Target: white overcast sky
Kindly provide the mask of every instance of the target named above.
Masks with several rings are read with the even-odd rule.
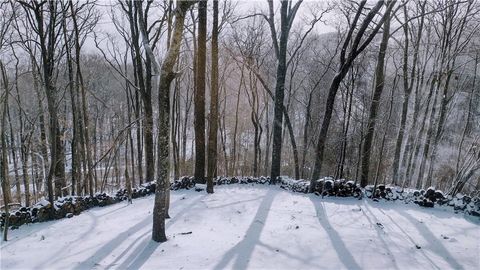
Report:
[[[112,35],[117,35],[111,19],[111,6],[117,2],[114,0],[99,0],[97,2],[101,17],[96,29],[97,31],[106,32]],[[236,4],[235,15],[241,16],[250,14],[261,11],[267,11],[268,5],[266,0],[240,0],[232,2]],[[302,25],[301,21],[312,19],[312,12],[319,9],[323,5],[324,7],[327,2],[323,0],[304,0],[295,20],[298,25]],[[317,23],[315,30],[318,33],[325,33],[334,31],[334,28],[330,25],[326,25],[322,23]],[[84,49],[91,52],[96,50],[93,40],[93,35],[85,42]],[[279,1],[274,1],[276,11],[278,11]],[[326,20],[333,18],[332,14],[326,16]],[[209,1],[209,7],[211,8],[212,0]],[[153,14],[149,15],[153,17]]]

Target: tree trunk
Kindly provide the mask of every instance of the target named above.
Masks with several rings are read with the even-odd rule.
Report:
[[[155,201],[153,213],[152,240],[156,242],[164,242],[167,240],[165,232],[165,223],[167,200],[170,186],[169,181],[169,168],[170,164],[169,155],[169,115],[170,111],[169,100],[169,91],[170,85],[175,76],[173,69],[180,50],[185,14],[189,7],[195,3],[194,1],[178,1],[175,13],[175,22],[173,34],[171,42],[165,58],[161,68],[159,84],[159,114],[158,131],[157,164],[157,175],[156,184]]]
[[[128,137],[125,141],[126,145],[125,146],[125,169],[124,171],[125,183],[127,194],[127,203],[130,204],[132,203],[132,182],[128,171],[129,165],[128,156],[128,152],[129,146],[128,148],[129,141]],[[128,136],[129,138],[131,133],[129,129],[127,136]]]
[[[16,196],[17,202],[21,204],[22,201],[21,196],[20,177],[19,174],[18,161],[16,152],[15,148],[16,148],[13,130],[12,122],[10,114],[10,106],[7,106],[7,116],[9,124],[10,136],[9,144],[10,142],[10,148],[12,156],[14,168],[15,181],[16,191]],[[25,191],[27,191],[27,187],[25,187]],[[25,175],[23,175],[24,180],[25,179]],[[26,177],[27,177],[28,180],[28,174]]]
[[[94,193],[97,189],[96,183],[94,183],[94,178],[92,170],[96,170],[93,166],[92,153],[92,149],[90,141],[89,123],[88,110],[87,111],[88,105],[86,95],[85,85],[83,77],[80,58],[81,56],[81,49],[80,30],[77,23],[77,17],[76,11],[72,2],[70,2],[70,10],[71,10],[75,36],[75,59],[77,67],[76,69],[77,83],[76,85],[79,89],[81,94],[81,98],[83,122],[83,132],[85,147],[85,154],[87,165],[87,178],[89,185],[89,193],[92,198]]]
[[[235,121],[233,134],[233,138],[231,141],[232,145],[231,160],[231,168],[229,173],[228,174],[233,177],[236,173],[236,164],[237,158],[236,160],[237,150],[237,139],[238,123],[239,107],[240,99],[241,87],[243,83],[244,77],[244,72],[243,65],[241,69],[241,74],[240,81],[238,89],[236,102]]]
[[[195,135],[195,171],[194,175],[196,183],[205,183],[205,83],[206,61],[206,45],[207,23],[207,0],[200,0],[198,8],[198,44],[196,72],[195,105],[194,121]]]
[[[284,103],[285,82],[287,67],[286,59],[288,35],[289,33],[288,9],[289,2],[285,1],[282,1],[280,11],[281,20],[280,21],[281,26],[280,29],[280,41],[278,45],[277,40],[277,36],[274,30],[271,37],[274,38],[274,44],[277,44],[276,48],[277,56],[276,83],[275,90],[274,107],[273,130],[272,158],[270,178],[270,184],[275,184],[281,172],[281,162],[282,140],[282,132]],[[273,20],[273,15],[270,19]]]
[[[406,42],[404,50],[404,65],[403,69],[404,77],[404,88],[407,89],[405,93],[412,91],[413,83],[416,82],[414,111],[412,127],[416,127],[417,120],[420,107],[419,89],[424,85],[425,65],[423,69],[421,73],[417,72],[419,49],[424,27],[425,15],[424,17],[427,0],[420,3],[421,15],[417,34],[414,46],[413,62],[410,74],[410,78],[408,78],[407,68],[408,62],[408,42]],[[411,151],[414,132],[411,130],[409,134],[404,148],[402,162],[397,161],[397,169],[393,168],[393,175],[398,175],[400,171],[400,179],[405,176],[408,160],[411,155]],[[404,27],[404,34],[408,40],[409,31],[408,23],[405,23]],[[398,184],[397,179],[392,177],[392,184]],[[408,19],[407,10],[404,6],[404,11],[406,19]],[[397,145],[400,145],[404,142],[398,142],[399,138],[397,136]],[[403,184],[410,180],[404,177]],[[429,44],[426,44],[426,50],[428,53]],[[396,149],[399,153],[395,152],[398,156],[400,151]],[[426,66],[428,61],[424,61]],[[426,52],[425,57],[429,54]],[[417,77],[421,77],[419,78],[415,79]]]
[[[44,108],[43,110],[42,99],[39,84],[39,72],[36,65],[35,58],[31,55],[31,64],[33,84],[37,99],[37,103],[39,112],[39,119],[40,141],[40,152],[44,162],[42,164],[42,169],[44,172],[47,171],[48,156],[47,145],[47,132],[45,123]],[[46,185],[45,181],[48,179],[42,179],[42,185]]]
[[[367,126],[367,130],[362,150],[362,165],[361,182],[361,186],[364,187],[368,184],[369,177],[370,161],[373,139],[377,117],[378,109],[385,82],[385,76],[384,72],[385,66],[385,59],[386,51],[388,47],[389,36],[390,32],[390,15],[386,13],[386,18],[384,22],[382,41],[381,41],[378,55],[377,60],[377,64],[375,74],[375,87],[371,104]]]
[[[438,96],[438,88],[440,87],[436,87],[433,96],[433,103],[430,116],[428,123],[429,125],[426,136],[424,144],[423,143],[424,147],[418,176],[417,183],[421,183],[424,188],[429,184],[423,181],[426,163],[428,156],[431,142],[433,138],[434,121],[436,113],[436,104],[438,99],[437,94]],[[440,79],[436,77],[436,75],[435,74],[432,83],[433,85],[437,84],[438,86],[440,83]]]
[[[457,175],[459,172],[460,161],[462,153],[463,143],[464,145],[465,138],[471,131],[471,126],[473,111],[472,113],[473,107],[473,102],[475,91],[477,77],[475,76],[473,79],[472,88],[469,95],[468,102],[468,106],[466,116],[465,124],[462,133],[461,139],[458,147],[457,160],[456,158],[455,174]],[[474,61],[475,66],[473,74],[477,74],[477,70],[479,63],[479,53],[477,53],[475,57],[475,63]]]
[[[4,95],[0,96],[0,97],[4,99],[1,117],[0,126],[0,135],[1,153],[0,174],[4,206],[5,204],[5,215],[8,217],[10,216],[9,209],[9,204],[11,201],[10,185],[8,171],[8,162],[7,158],[8,154],[6,139],[6,123],[8,103],[9,89],[8,81],[6,71],[2,61],[0,59],[0,71],[2,79],[2,84],[4,91]],[[9,225],[8,223],[9,219],[7,218],[5,220],[3,235],[3,241],[8,241],[8,229]]]
[[[213,181],[216,173],[217,163],[217,145],[218,123],[218,0],[213,0],[213,17],[211,54],[212,60],[211,74],[210,115],[208,145],[208,157],[207,180],[207,193],[213,193]]]
[[[382,139],[379,151],[379,156],[374,179],[374,184],[373,191],[372,195],[375,194],[375,190],[377,189],[377,185],[380,173],[380,169],[383,159],[385,142],[386,140],[387,132],[389,129],[390,124],[390,120],[392,115],[394,100],[394,94],[396,87],[396,81],[397,77],[395,76],[392,89],[391,92],[390,103],[390,107],[389,112],[386,123],[386,127],[384,130]]]
[[[340,57],[340,67],[330,86],[327,98],[325,111],[322,124],[316,149],[316,153],[314,169],[311,180],[310,188],[310,192],[313,192],[315,181],[319,178],[323,161],[323,155],[327,139],[330,123],[334,108],[335,98],[341,82],[345,76],[356,58],[370,43],[380,28],[386,18],[386,14],[390,12],[395,4],[395,2],[388,2],[385,13],[376,25],[373,31],[370,32],[366,38],[363,38],[368,27],[385,2],[383,1],[378,1],[375,6],[371,9],[365,17],[357,33],[353,36],[356,25],[366,3],[366,1],[362,1],[358,7],[356,14],[343,45],[342,51]],[[348,47],[350,47],[350,51],[346,58],[346,51]],[[350,42],[353,38],[353,42],[350,46]],[[363,43],[359,43],[364,39]]]
[[[55,56],[55,47],[57,39],[56,29],[58,12],[57,3],[53,1],[48,3],[47,9],[49,14],[48,19],[47,29],[44,28],[44,18],[43,9],[39,7],[37,2],[32,10],[36,21],[31,23],[36,24],[42,62],[43,82],[47,100],[47,106],[49,115],[50,151],[50,166],[47,179],[48,197],[51,204],[53,205],[54,199],[53,182],[55,182],[55,197],[62,196],[62,189],[65,185],[64,151],[58,116],[57,99],[57,90],[54,84]],[[31,7],[23,7],[27,10]]]
[[[78,112],[76,96],[75,89],[74,85],[76,84],[73,72],[73,63],[71,54],[70,41],[67,34],[66,19],[64,16],[62,23],[62,26],[65,45],[65,54],[67,59],[68,81],[68,86],[70,94],[70,98],[72,114],[72,121],[73,131],[71,145],[71,154],[72,158],[71,173],[71,178],[72,184],[71,195],[76,195],[75,189],[76,187],[77,181],[80,182],[80,176],[81,174],[79,149],[78,145],[80,141],[78,137],[80,133],[78,126]],[[80,195],[81,191],[77,189]]]
[[[141,184],[144,182],[143,167],[143,153],[142,134],[142,130],[143,130],[142,126],[142,121],[139,121],[139,126],[136,130],[136,134],[137,156],[137,167],[139,179],[139,184]],[[140,104],[139,95],[137,91],[135,91],[135,115],[136,119],[140,119]]]

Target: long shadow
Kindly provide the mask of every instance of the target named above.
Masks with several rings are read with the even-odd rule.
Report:
[[[131,242],[129,246],[122,251],[117,257],[116,255],[116,259],[105,268],[108,269],[114,268],[118,261],[124,257],[133,246],[141,239],[145,237],[151,233],[151,232],[152,231],[148,230]],[[124,267],[122,268],[126,268],[128,267]],[[135,252],[134,253],[135,255]]]
[[[136,205],[132,204],[127,204],[125,205],[101,214],[99,215],[92,214],[99,210],[103,210],[104,209],[99,209],[89,210],[85,211],[85,215],[87,215],[93,218],[93,222],[90,224],[89,229],[86,230],[84,234],[83,234],[79,237],[76,239],[82,239],[89,234],[90,234],[92,229],[96,227],[97,222],[98,218],[104,217],[111,214],[115,213],[121,210],[123,210],[127,207],[133,207]],[[72,257],[82,253],[85,251],[90,249],[90,247],[88,247],[84,249],[77,252],[73,254],[69,254],[68,256],[59,256],[59,253],[57,253],[52,257],[58,258],[57,260],[53,261],[53,263],[64,260],[69,257]],[[43,263],[38,266],[38,268],[42,269],[45,264],[47,263],[51,264],[52,263],[49,258],[49,260],[45,260]],[[66,252],[67,250],[68,249],[63,249],[60,254]],[[74,243],[77,241],[72,241],[69,243]],[[143,199],[148,199],[146,198],[140,198]]]
[[[370,207],[367,201],[364,201],[364,209],[366,209],[375,220],[376,221],[372,221],[372,220],[363,210],[363,208],[361,212],[368,221],[372,227],[376,230],[377,234],[377,238],[382,242],[384,248],[388,253],[393,263],[393,265],[395,269],[399,269],[394,255],[392,253],[387,243],[383,234],[382,235],[383,230],[379,228],[378,228],[377,224],[379,224],[379,221],[370,209]]]
[[[233,202],[224,204],[222,205],[213,206],[209,206],[208,207],[207,202],[203,202],[206,206],[206,208],[210,209],[214,209],[221,208],[229,206],[236,205],[243,203],[255,201],[259,200],[263,197],[261,196],[251,199],[244,200],[238,201]]]
[[[108,242],[104,244],[101,248],[97,250],[93,256],[85,261],[77,265],[74,269],[80,270],[83,269],[91,269],[95,264],[99,262],[110,254],[112,250],[126,240],[128,236],[140,230],[144,227],[151,222],[151,214],[144,218],[144,219],[133,226],[128,228],[123,232],[119,234],[114,238]]]
[[[380,208],[378,208],[379,211],[383,213],[386,217],[390,219],[391,223],[392,224],[396,226],[405,236],[412,244],[413,245],[417,245],[417,242],[409,235],[407,231],[397,224],[397,221],[396,221],[389,215]],[[430,262],[435,269],[440,269],[440,267],[429,257],[427,255],[424,250],[420,250],[421,254]]]
[[[103,217],[114,213],[119,211],[123,210],[131,205],[134,205],[132,204],[124,204],[126,205],[120,206],[117,208],[116,208],[104,213],[98,214],[97,217]],[[94,209],[98,211],[96,211],[94,212],[100,211],[105,209]]]
[[[466,221],[475,225],[480,225],[480,220],[476,217],[469,215],[465,213],[457,213],[453,212],[453,210],[448,207],[444,207],[440,206],[440,207],[435,206],[434,208],[429,208],[419,207],[418,205],[411,203],[405,203],[398,201],[394,201],[379,203],[372,203],[371,205],[385,210],[400,209],[409,210],[409,209],[424,213],[435,217],[439,221],[448,221],[444,224],[448,224],[452,217],[462,218]]]
[[[135,259],[130,262],[127,258],[122,264],[114,268],[123,269],[137,269],[141,268],[146,261],[151,257],[154,252],[161,244],[161,243],[154,242],[154,241],[149,238],[145,240],[138,246],[143,248],[142,249],[141,251],[136,254],[134,254],[138,251],[138,247],[129,257],[130,258],[133,254],[135,255]]]
[[[410,221],[417,229],[420,233],[429,243],[432,251],[436,253],[440,257],[444,259],[453,269],[464,269],[464,267],[459,264],[453,257],[451,254],[438,239],[429,229],[425,224],[419,222],[409,214],[402,209],[397,212]]]
[[[268,216],[269,211],[273,202],[275,196],[275,192],[270,188],[265,195],[250,226],[245,235],[244,238],[227,252],[224,254],[221,260],[213,269],[225,269],[229,263],[235,259],[232,269],[247,269],[251,256],[255,247],[259,244],[259,240],[266,221]]]
[[[347,269],[361,269],[361,267],[356,261],[351,253],[348,249],[336,230],[332,227],[325,213],[325,209],[322,202],[318,200],[314,200],[310,195],[309,198],[314,206],[315,206],[316,214],[320,223],[326,232],[329,237],[332,244],[338,255],[338,257]]]
[[[66,258],[63,254],[68,251],[67,246],[72,243],[76,243],[77,241],[82,239],[92,232],[91,231],[96,227],[96,226],[98,222],[98,218],[90,212],[86,212],[85,215],[90,217],[92,221],[89,226],[85,231],[85,232],[80,235],[73,240],[66,244],[59,252],[52,255],[52,256],[45,260],[43,262],[36,266],[36,268],[40,269],[45,268],[46,263],[52,265],[50,264],[57,262]],[[56,260],[52,262],[53,258],[57,258]]]
[[[123,262],[122,264],[117,267],[120,269],[137,269],[141,267],[149,258],[160,244],[152,241],[149,237],[145,238],[152,230],[148,230],[148,231],[140,236],[130,244],[128,248],[121,254],[124,254],[136,244],[139,241],[144,238],[142,241],[137,247]],[[167,220],[166,225],[166,229],[170,227],[189,211],[191,207],[197,205],[199,201],[207,195],[203,194],[205,195],[200,196],[181,209],[178,213],[175,213],[171,219]],[[111,265],[110,263],[110,267],[114,267],[116,262],[124,256],[119,256]]]

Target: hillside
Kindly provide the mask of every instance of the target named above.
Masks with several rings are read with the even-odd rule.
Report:
[[[480,265],[480,223],[474,218],[438,209],[425,209],[399,202],[375,202],[350,198],[321,198],[317,196],[292,193],[270,186],[231,185],[217,187],[215,194],[211,195],[191,190],[172,191],[171,219],[167,221],[168,242],[161,244],[150,241],[153,196],[137,199],[130,206],[122,203],[102,208],[91,209],[73,218],[23,226],[11,232],[11,241],[1,244],[1,269],[138,269],[235,269],[256,268],[287,269],[394,269],[477,269]]]

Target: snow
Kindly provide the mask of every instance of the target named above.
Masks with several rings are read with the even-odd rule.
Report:
[[[154,195],[134,200],[132,205],[121,203],[105,207],[91,209],[69,219],[26,225],[10,232],[10,241],[1,243],[1,269],[232,269],[259,268],[282,269],[452,269],[480,269],[480,220],[440,209],[426,209],[400,202],[375,202],[350,198],[321,198],[312,194],[307,195],[285,191],[276,186],[248,185],[225,185],[216,187],[215,194],[210,195],[192,190],[179,190],[171,193],[171,217],[166,223],[168,240],[165,244],[151,241],[152,212]]]

